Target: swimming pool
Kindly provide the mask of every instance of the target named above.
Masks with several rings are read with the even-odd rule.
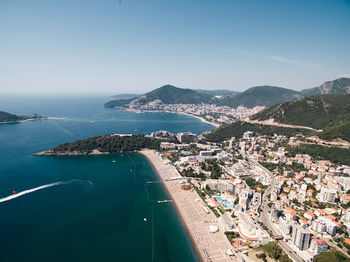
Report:
[[[224,204],[224,208],[227,209],[232,209],[233,207],[233,205],[228,201],[219,196],[217,196],[214,198],[218,201],[223,203]]]

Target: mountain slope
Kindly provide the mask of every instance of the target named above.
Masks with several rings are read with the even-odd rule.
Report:
[[[164,104],[176,104],[180,103],[185,104],[190,104],[209,103],[224,106],[229,106],[235,108],[241,105],[248,107],[253,107],[258,105],[265,106],[269,106],[286,101],[290,101],[307,96],[325,94],[345,94],[350,93],[350,78],[340,78],[335,80],[326,82],[318,87],[303,90],[299,92],[293,90],[280,87],[270,86],[258,86],[250,88],[241,93],[228,90],[221,90],[183,89],[170,85],[166,85],[145,94],[134,97],[130,96],[120,96],[111,101],[107,102],[104,106],[109,107],[121,106],[126,105],[133,101],[137,101],[140,103],[146,103],[159,98]],[[214,97],[216,96],[223,96],[220,98]]]
[[[206,134],[205,135],[206,140],[210,142],[221,142],[228,139],[232,137],[242,137],[244,132],[251,131],[255,133],[255,135],[267,135],[271,136],[275,134],[275,133],[288,136],[289,137],[293,136],[297,133],[301,133],[305,135],[313,135],[315,131],[299,128],[293,128],[276,126],[259,124],[260,123],[250,123],[242,121],[236,121],[229,124],[226,124],[219,127]]]
[[[154,100],[159,99],[166,104],[192,104],[209,103],[213,96],[209,94],[198,92],[194,90],[190,89],[186,89],[180,88],[170,85],[165,85],[145,94],[135,98],[123,99],[119,99],[110,101],[105,104],[106,107],[122,106],[128,104],[133,101],[138,101],[138,103],[144,104],[150,102]]]
[[[299,92],[303,96],[321,95],[330,94],[349,94],[350,92],[350,78],[340,78],[332,81],[328,81],[322,84],[321,86],[309,89],[305,89]]]
[[[195,89],[191,89],[194,91],[199,92],[197,93],[207,94],[213,96],[217,96],[230,95],[234,95],[240,93],[237,91],[223,89],[211,90]]]
[[[268,108],[252,116],[252,119],[257,120],[263,120],[274,119],[275,122],[295,125],[308,126],[317,129],[322,129],[323,131],[320,136],[326,139],[331,139],[339,137],[346,140],[350,141],[350,94],[344,95],[333,95],[314,96],[303,98],[298,100],[281,103]]]
[[[256,86],[258,87],[253,87],[243,92],[233,96],[229,96],[217,102],[218,105],[226,105],[232,107],[237,107],[241,105],[248,107],[253,107],[258,105],[265,106],[269,106],[283,101],[287,101],[296,99],[300,97],[300,94],[296,91],[284,88],[271,86]]]
[[[170,85],[165,85],[143,95],[144,99],[143,100],[144,102],[148,102],[152,101],[156,99],[160,99],[163,103],[168,104],[177,104],[181,103],[186,104],[191,104],[208,103],[212,97],[211,95],[201,93],[195,91],[191,89],[184,89],[180,88]]]

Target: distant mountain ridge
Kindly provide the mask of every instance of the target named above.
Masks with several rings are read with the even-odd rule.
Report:
[[[330,140],[335,138],[339,138],[350,141],[350,94],[330,94],[328,95],[323,95],[307,97],[292,101],[284,102],[270,107],[252,116],[250,119],[262,121],[272,119],[278,123],[306,126],[323,130],[319,137]]]
[[[211,95],[195,91],[191,89],[186,89],[180,88],[170,85],[165,85],[163,86],[145,94],[144,94],[140,100],[144,103],[154,101],[152,100],[160,99],[163,103],[168,104],[178,104],[180,103],[185,104],[191,104],[208,103],[212,97]]]
[[[214,96],[218,96],[233,95],[240,93],[241,92],[236,91],[223,89],[213,90],[196,89],[192,89],[192,90],[197,92]]]
[[[166,104],[180,104],[178,103],[187,104],[192,104],[209,103],[213,96],[205,93],[196,91],[191,89],[186,89],[180,88],[170,85],[165,85],[142,95],[135,98],[113,100],[106,103],[105,106],[108,107],[122,106],[130,103],[136,100],[138,103],[145,104],[154,100],[159,99]]]
[[[235,108],[241,105],[246,107],[263,106],[270,106],[281,102],[290,101],[311,95],[326,94],[345,94],[350,93],[350,78],[340,78],[335,80],[326,82],[318,87],[303,90],[299,92],[297,91],[281,87],[273,86],[258,86],[250,88],[242,92],[238,92],[227,90],[216,90],[186,89],[180,88],[170,85],[165,85],[142,95],[125,99],[115,99],[106,103],[105,106],[110,107],[123,106],[136,101],[141,104],[150,102],[159,98],[164,104],[196,104],[205,103],[214,104],[222,106],[229,106]]]
[[[221,100],[216,103],[219,105],[224,105],[229,106],[234,108],[242,105],[248,107],[253,107],[258,105],[263,106],[269,106],[283,101],[287,101],[296,99],[301,97],[300,93],[293,90],[280,87],[270,86],[256,86],[249,89],[243,92],[233,96],[228,96]]]
[[[350,78],[340,78],[332,81],[328,81],[322,84],[321,86],[300,91],[300,94],[303,96],[321,95],[330,94],[349,94],[350,92]]]

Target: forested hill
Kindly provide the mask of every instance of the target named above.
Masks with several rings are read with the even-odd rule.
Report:
[[[186,89],[180,88],[170,85],[165,85],[145,94],[135,98],[123,99],[119,99],[110,101],[105,104],[106,107],[111,107],[120,106],[128,104],[133,101],[136,101],[141,104],[145,104],[154,100],[159,99],[166,104],[191,104],[210,103],[210,101],[213,97],[212,95],[198,91],[190,89]]]
[[[275,122],[295,125],[308,126],[317,129],[322,129],[323,131],[319,136],[326,139],[331,139],[339,137],[350,142],[350,94],[346,95],[328,95],[307,97],[294,101],[286,102],[275,105],[264,110],[251,117],[252,119],[261,120],[274,119]]]
[[[44,118],[40,116],[35,114],[36,115],[30,116],[20,116],[13,114],[7,113],[9,112],[0,111],[0,123],[16,122],[25,120],[30,119],[40,119]]]
[[[207,94],[198,92],[191,89],[186,89],[180,88],[170,85],[166,85],[145,94],[144,97],[144,102],[148,102],[152,101],[156,99],[160,99],[163,103],[168,104],[177,104],[181,103],[186,104],[192,104],[209,103],[212,96]]]
[[[350,92],[350,78],[340,78],[332,81],[328,81],[324,83],[318,87],[303,90],[300,92],[302,96],[311,96],[315,95],[336,94],[349,94]]]
[[[229,106],[235,108],[241,105],[248,107],[254,107],[258,105],[269,106],[282,101],[287,101],[296,99],[300,97],[300,94],[296,91],[279,87],[269,86],[260,86],[251,88],[241,93],[225,90],[217,90],[207,91],[203,90],[183,89],[170,85],[166,85],[161,87],[136,98],[122,99],[118,99],[107,102],[104,106],[109,107],[122,106],[136,101],[138,103],[145,104],[154,100],[159,99],[165,104],[194,104],[207,103],[225,106]],[[222,98],[218,98],[217,96],[222,96]]]
[[[76,141],[72,143],[66,143],[59,145],[52,149],[34,155],[38,155],[57,156],[64,155],[86,155],[91,154],[95,150],[102,153],[114,153],[129,152],[138,151],[145,148],[152,149],[159,149],[161,141],[157,139],[153,138],[146,137],[140,134],[141,135],[113,135],[97,136],[84,139]]]
[[[218,100],[217,103],[219,105],[224,105],[229,106],[235,108],[241,105],[251,108],[258,105],[263,106],[270,106],[280,102],[294,100],[301,97],[301,96],[298,92],[293,90],[280,87],[270,86],[256,86],[258,87],[253,87],[241,93],[232,96],[228,96],[221,100]]]
[[[326,82],[315,88],[305,89],[299,92],[297,91],[281,87],[264,85],[252,87],[242,92],[237,92],[229,90],[216,90],[186,89],[180,88],[170,85],[165,85],[145,94],[134,97],[132,96],[120,96],[113,100],[104,104],[107,107],[123,106],[135,102],[141,104],[147,103],[157,99],[161,100],[165,104],[193,104],[208,103],[223,106],[228,106],[235,108],[241,105],[245,106],[249,108],[257,106],[270,106],[281,102],[294,100],[311,95],[330,94],[346,94],[350,93],[350,78],[340,78],[335,80]]]

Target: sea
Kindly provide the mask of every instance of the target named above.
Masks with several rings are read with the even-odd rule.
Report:
[[[56,119],[28,121],[22,123],[0,124],[0,261],[10,262],[15,261],[72,261],[76,262],[101,261],[200,261],[187,233],[175,210],[173,203],[157,203],[169,198],[150,163],[139,153],[91,156],[55,157],[32,156],[33,153],[43,151],[65,142],[70,142],[87,137],[116,133],[133,133],[146,134],[160,130],[165,130],[175,133],[187,131],[199,134],[214,127],[189,116],[167,113],[139,113],[122,112],[113,108],[104,108],[103,104],[111,98],[107,96],[53,95],[17,96],[3,94],[0,98],[0,110],[22,115],[36,113]]]

